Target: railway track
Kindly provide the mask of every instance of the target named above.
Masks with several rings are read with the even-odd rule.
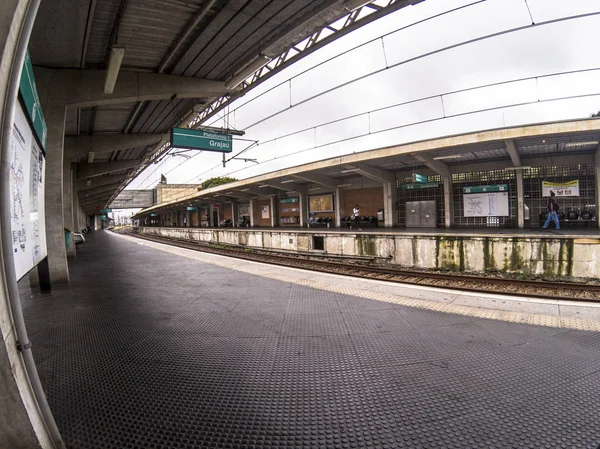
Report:
[[[574,300],[592,302],[600,302],[600,285],[580,283],[521,280],[428,272],[398,269],[391,267],[368,265],[364,257],[349,258],[343,262],[327,260],[327,255],[312,254],[308,256],[299,254],[275,254],[271,251],[265,252],[252,248],[239,249],[181,239],[143,235],[129,231],[124,233],[137,238],[194,250],[248,260],[321,272],[407,284],[445,288],[462,291],[503,294],[514,296],[535,297],[549,299]]]

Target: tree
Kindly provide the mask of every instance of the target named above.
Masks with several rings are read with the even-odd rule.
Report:
[[[600,111],[596,112],[598,113],[594,113],[590,116],[593,117],[600,117]]]
[[[235,181],[237,181],[237,179],[232,177],[213,177],[215,178],[210,178],[201,183],[201,187],[202,189],[206,189],[220,185],[226,184]]]

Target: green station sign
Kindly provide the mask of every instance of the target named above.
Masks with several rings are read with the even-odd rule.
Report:
[[[434,183],[417,183],[403,184],[401,187],[402,190],[416,190],[421,189],[434,188],[439,187],[440,184],[436,182],[432,182]]]
[[[194,211],[198,210],[198,207],[190,206],[189,206],[185,209],[188,211]]]
[[[102,209],[98,211],[99,213],[104,214],[111,212],[112,212],[112,209]]]
[[[201,150],[228,153],[232,152],[232,136],[225,134],[185,128],[173,128],[171,131],[171,145],[176,148],[194,149]]]
[[[415,173],[413,173],[413,182],[416,183],[427,183],[428,181],[428,180],[427,176]]]
[[[36,135],[41,145],[44,153],[46,149],[47,131],[47,126],[42,109],[35,81],[31,59],[29,52],[27,52],[22,70],[19,91],[27,113],[32,124]]]
[[[502,192],[508,192],[508,185],[504,184],[497,185],[487,185],[477,186],[463,187],[462,192],[467,194],[472,193],[479,193]]]
[[[288,204],[295,203],[299,202],[299,198],[295,197],[297,198],[289,198],[281,199],[280,202],[282,204]]]

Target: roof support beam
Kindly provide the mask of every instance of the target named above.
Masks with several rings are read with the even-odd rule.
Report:
[[[425,154],[420,154],[416,155],[413,155],[416,159],[424,163],[428,167],[435,172],[445,178],[451,178],[451,174],[448,166],[442,162],[438,161],[439,160],[434,160],[432,156]]]
[[[395,183],[396,181],[396,177],[394,173],[385,170],[370,166],[366,164],[362,163],[356,164],[357,172],[362,175],[366,177],[382,183],[388,183],[386,182]]]
[[[66,136],[64,142],[65,158],[73,158],[86,157],[89,152],[100,153],[108,153],[114,151],[151,145],[159,142],[162,140],[169,141],[169,134],[149,134],[103,134],[93,135],[71,136]]]
[[[519,153],[514,143],[514,139],[506,139],[505,142],[506,145],[506,149],[510,157],[514,167],[522,167]]]
[[[113,176],[97,177],[91,178],[88,180],[81,180],[76,182],[76,187],[77,191],[82,191],[95,188],[101,186],[113,184],[118,184],[125,180],[127,176],[125,175],[111,175]]]
[[[311,173],[309,174],[302,174],[294,175],[294,177],[300,179],[327,187],[335,190],[341,181],[338,180],[331,177],[315,173]]]
[[[84,198],[86,197],[95,195],[99,193],[109,192],[113,192],[114,191],[119,187],[120,183],[116,183],[116,184],[101,186],[86,190],[80,191],[78,191],[78,194],[79,198]]]
[[[232,90],[226,89],[224,82],[189,77],[149,73],[121,71],[113,94],[103,94],[106,71],[102,70],[63,69],[42,68],[37,67],[35,71],[36,80],[43,104],[50,104],[63,105],[71,107],[87,107],[150,100],[170,99],[174,96],[178,98],[210,98],[230,94]]]
[[[78,180],[99,176],[113,172],[133,168],[139,165],[142,162],[139,160],[126,160],[122,161],[106,162],[87,164],[79,164],[77,171]]]

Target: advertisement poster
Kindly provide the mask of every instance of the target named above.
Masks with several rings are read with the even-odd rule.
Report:
[[[11,203],[10,201],[12,249],[15,265],[16,278],[20,279],[47,255],[45,230],[44,207],[44,179],[45,161],[41,150],[34,138],[28,122],[22,109],[18,107],[16,112],[11,142],[10,163],[10,185]]]
[[[334,198],[332,194],[327,195],[311,196],[309,198],[309,212],[334,212]]]
[[[262,218],[265,219],[269,219],[270,217],[269,210],[269,206],[267,205],[263,205],[265,206],[261,206]]]
[[[580,196],[579,187],[579,180],[575,180],[563,183],[544,181],[542,183],[542,197],[549,197],[552,190],[557,197]]]

